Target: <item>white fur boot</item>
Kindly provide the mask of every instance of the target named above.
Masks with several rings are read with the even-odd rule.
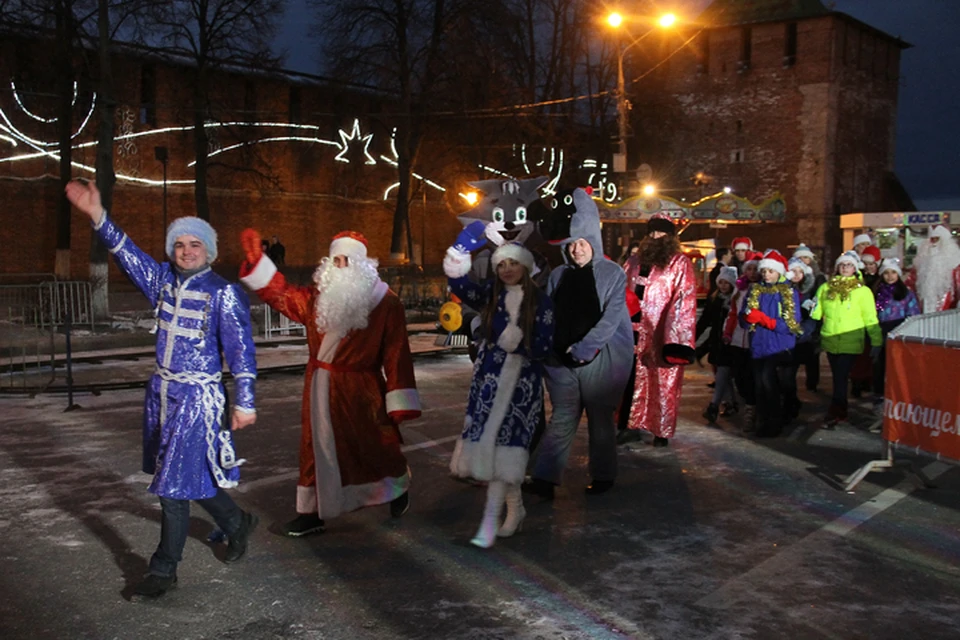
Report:
[[[491,548],[495,542],[506,491],[506,483],[498,480],[493,480],[488,483],[485,508],[479,529],[470,544],[483,548]]]
[[[506,497],[507,514],[505,519],[497,534],[498,537],[509,537],[522,529],[522,524],[526,514],[523,504],[521,491],[518,484],[507,484]]]

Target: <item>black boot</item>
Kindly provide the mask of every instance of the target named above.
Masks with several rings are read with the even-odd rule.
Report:
[[[719,408],[715,403],[710,403],[705,410],[702,415],[707,422],[711,424],[715,423],[717,418],[719,415]]]
[[[654,447],[667,447],[669,444],[669,439],[661,437],[654,437],[653,444]]]
[[[175,587],[177,583],[177,575],[167,577],[151,574],[134,587],[133,595],[149,598],[156,598],[161,596],[171,589]]]
[[[538,478],[531,478],[521,484],[521,489],[524,493],[528,493],[539,496],[548,500],[554,499],[555,484]]]
[[[390,509],[391,517],[398,518],[405,514],[409,508],[409,492],[405,492],[390,502]]]
[[[585,493],[589,495],[596,495],[604,493],[609,490],[614,486],[614,480],[609,480],[599,481],[595,480],[585,487]]]
[[[241,559],[246,554],[249,537],[256,527],[260,519],[254,514],[247,512],[243,512],[240,527],[233,535],[229,536],[228,547],[224,560],[225,563],[232,563]]]

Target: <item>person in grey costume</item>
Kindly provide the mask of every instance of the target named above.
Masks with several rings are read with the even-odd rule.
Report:
[[[556,321],[554,352],[546,361],[545,378],[553,412],[537,451],[531,479],[524,486],[525,491],[549,498],[553,497],[554,487],[560,484],[581,415],[586,410],[588,423],[590,484],[585,488],[588,494],[601,494],[613,486],[617,473],[616,428],[614,417],[630,373],[633,357],[632,327],[626,305],[626,279],[623,269],[603,255],[599,216],[596,203],[580,188],[559,192],[540,221],[540,231],[549,242],[562,245],[565,264],[551,271],[546,291],[555,303]]]

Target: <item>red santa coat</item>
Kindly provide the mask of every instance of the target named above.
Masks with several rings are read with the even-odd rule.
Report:
[[[420,404],[416,386],[403,306],[398,297],[380,280],[374,290],[375,305],[370,313],[366,329],[350,331],[346,336],[319,332],[316,323],[317,288],[290,285],[265,255],[241,281],[271,307],[294,321],[305,325],[311,357],[307,365],[303,392],[299,476],[297,491],[297,513],[318,513],[320,518],[327,519],[360,508],[389,502],[408,490],[410,478],[406,460],[401,450],[400,422],[420,417]]]
[[[646,279],[639,275],[639,265],[626,269],[629,286],[645,285],[641,306],[642,316],[639,323],[634,323],[634,329],[638,332],[636,380],[628,427],[632,429],[644,429],[658,437],[671,438],[675,433],[678,407],[680,402],[684,368],[680,366],[668,364],[664,358],[664,345],[682,345],[693,349],[695,345],[696,303],[696,285],[694,271],[690,259],[681,253],[676,253],[665,268],[653,267]]]

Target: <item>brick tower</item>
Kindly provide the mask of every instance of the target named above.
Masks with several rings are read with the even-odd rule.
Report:
[[[801,241],[824,250],[826,260],[840,248],[839,214],[852,211],[913,210],[912,204],[893,171],[900,54],[909,45],[843,13],[830,10],[818,0],[715,0],[700,16],[696,25],[650,38],[651,44],[632,57],[627,92],[632,105],[630,157],[650,165],[663,193],[692,200],[730,185],[737,194],[757,202],[779,191],[787,199],[787,224],[750,229],[758,246],[785,247]],[[721,243],[737,233],[734,227],[720,234]],[[693,182],[696,175],[707,176],[707,186]]]

